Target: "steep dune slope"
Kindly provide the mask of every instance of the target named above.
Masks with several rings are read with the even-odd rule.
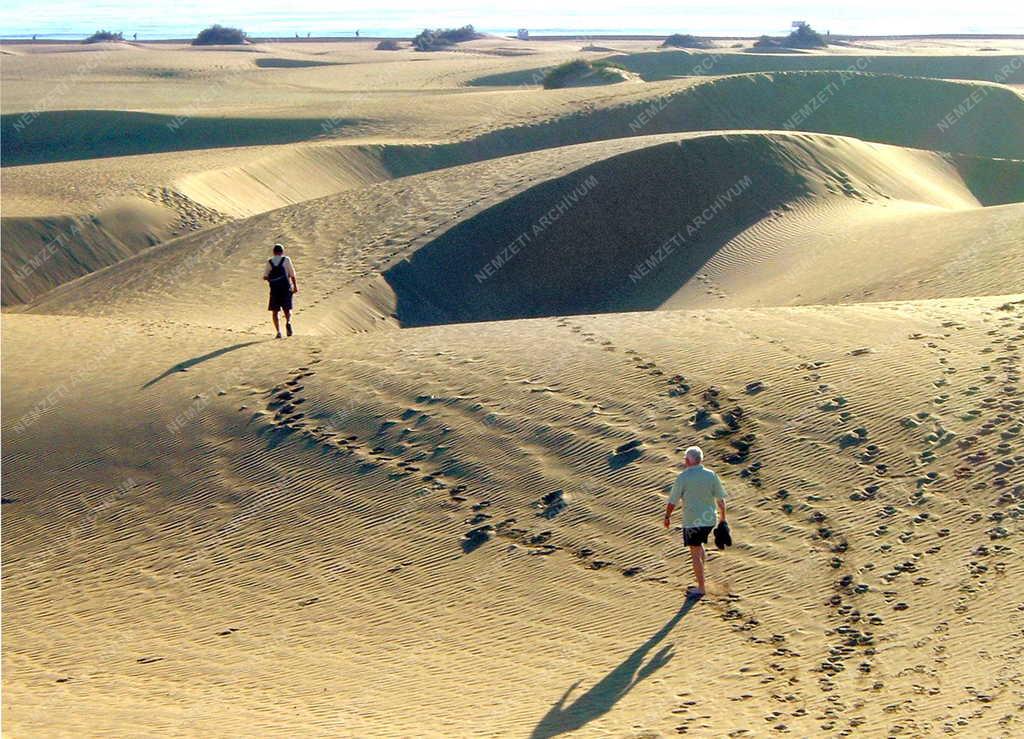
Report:
[[[6,306],[27,303],[60,285],[121,261],[150,247],[174,237],[225,220],[222,214],[203,207],[175,193],[159,191],[149,193],[149,198],[126,198],[109,201],[94,214],[57,217],[19,216],[4,216],[0,222],[0,240],[3,244],[0,260],[3,272],[2,303]]]
[[[1024,69],[1019,56],[1004,54],[974,55],[907,55],[849,54],[715,53],[669,50],[614,56],[614,62],[641,75],[646,80],[667,79],[679,75],[702,74],[729,74],[780,71],[827,71],[852,70],[902,76],[965,80],[1011,84],[1024,82]]]
[[[730,49],[717,48],[709,51],[696,51],[673,49],[618,54],[606,58],[617,66],[638,74],[646,81],[658,81],[690,76],[746,74],[768,72],[815,71],[862,71],[879,74],[942,79],[967,80],[1013,84],[1024,81],[1024,73],[1019,56],[1007,54],[973,55],[952,55],[918,54],[913,55],[879,54],[863,50],[860,54],[842,53],[764,53],[736,52]],[[536,80],[543,79],[545,68],[533,68],[498,73],[472,79],[469,84],[476,86],[504,86],[536,84]]]
[[[652,88],[650,98],[597,107],[571,115],[480,136],[476,144],[492,150],[512,150],[562,145],[578,141],[674,131],[733,129],[797,130],[846,135],[881,143],[990,157],[1024,158],[1024,97],[1006,85],[898,77],[856,72],[800,72],[735,75],[708,79],[696,84],[689,79],[682,90]]]
[[[613,157],[531,189],[455,226],[385,273],[398,298],[397,316],[406,325],[655,308],[692,302],[671,298],[686,285],[699,297],[720,289],[701,271],[709,261],[716,280],[730,274],[729,292],[747,290],[769,303],[839,302],[878,291],[885,297],[910,297],[917,294],[908,272],[927,282],[932,295],[966,295],[1020,288],[1021,250],[1014,248],[1024,227],[1024,207],[1010,206],[996,213],[982,210],[951,161],[933,154],[826,136],[757,133],[689,137]],[[918,226],[926,213],[968,211],[972,217],[954,215]],[[974,263],[968,271],[949,268],[970,258]]]
[[[757,132],[634,137],[508,157],[378,184],[368,188],[280,209],[161,245],[119,265],[61,287],[29,307],[31,312],[142,315],[155,311],[175,320],[243,329],[258,326],[265,289],[257,271],[271,243],[285,241],[302,275],[300,306],[306,331],[360,330],[397,323],[406,325],[658,308],[688,285],[723,246],[737,238],[747,267],[739,273],[755,291],[760,283],[753,266],[761,262],[785,265],[823,234],[845,232],[843,214],[865,222],[852,231],[923,279],[938,279],[929,294],[961,295],[1013,288],[1019,251],[1000,251],[1020,226],[1020,209],[1011,205],[998,212],[981,209],[953,160],[935,154],[820,135]],[[888,297],[916,297],[916,289],[879,262],[857,259],[857,242],[837,239],[830,249],[818,250],[808,269],[827,272],[845,259],[857,262],[829,282],[832,298],[881,288]],[[979,213],[956,221],[964,225],[922,231],[900,230],[900,219],[923,211]],[[959,260],[972,253],[979,263],[965,280],[938,261]],[[774,303],[817,302],[784,291],[775,294]],[[220,295],[216,319],[204,307],[211,288]],[[973,162],[973,179],[984,180],[981,163]],[[757,240],[766,222],[769,238]]]
[[[909,296],[932,298],[947,295],[997,294],[1005,289],[1024,289],[1019,277],[1024,269],[1024,203],[966,210],[942,210],[918,204],[886,201],[884,207],[853,201],[825,205],[803,204],[758,223],[732,239],[704,264],[698,274],[664,302],[661,307],[785,305],[829,304],[897,299]]]
[[[300,272],[300,299],[307,330],[364,329],[390,322],[395,299],[378,275],[394,261],[436,237],[437,233],[482,209],[500,202],[538,182],[576,170],[597,159],[650,144],[650,140],[634,138],[509,157],[386,182],[261,214],[163,244],[119,265],[58,288],[28,308],[33,312],[142,315],[156,309],[163,315],[191,323],[248,328],[262,322],[266,288],[258,276],[271,244],[285,242]],[[217,289],[219,297],[215,316],[207,310],[209,290]]]
[[[323,118],[245,117],[178,116],[128,111],[98,110],[63,110],[36,112],[29,125],[19,126],[22,117],[13,114],[2,116],[0,124],[3,140],[2,155],[6,166],[32,164],[88,158],[100,158],[232,146],[263,145],[307,140],[323,133]],[[338,128],[352,121],[337,121]]]
[[[412,123],[407,101],[384,97],[372,104],[359,95],[352,103],[379,117],[360,133],[379,132],[373,142],[354,138],[338,108],[322,117],[227,118],[193,115],[173,131],[166,116],[113,111],[48,113],[17,132],[18,115],[7,116],[4,164],[39,160],[30,152],[70,152],[74,156],[237,145],[238,149],[193,150],[186,154],[147,154],[137,157],[4,168],[4,187],[14,193],[14,209],[38,220],[31,229],[6,227],[4,237],[21,255],[39,251],[35,240],[22,235],[44,230],[45,223],[80,214],[100,216],[112,197],[158,200],[191,226],[253,214],[386,179],[523,152],[590,141],[677,131],[756,128],[816,131],[854,136],[868,140],[984,157],[1024,157],[1024,99],[1005,86],[833,72],[795,72],[661,83],[619,95],[594,96],[528,89],[460,96],[459,109],[472,108],[469,127],[453,132],[450,109],[439,100],[431,101],[426,125]],[[28,300],[64,280],[108,263],[91,256],[97,252],[126,253],[114,239],[100,247],[65,233],[67,261],[77,263],[75,269],[54,270],[30,289],[4,293],[5,305]],[[1014,182],[988,189],[987,197],[1016,197],[1023,188],[1013,168],[1006,173]],[[148,224],[128,240],[144,244],[158,229]],[[82,201],[72,212],[61,212],[57,190],[65,200]],[[131,178],[112,176],[111,162],[123,163]],[[308,141],[319,137],[340,137],[350,143]],[[280,140],[300,142],[289,146],[266,146]],[[885,108],[887,116],[875,115],[875,105]],[[197,171],[196,161],[211,162]]]
[[[368,147],[344,146],[304,146],[273,154],[234,168],[209,171],[186,176],[177,180],[175,187],[189,198],[235,217],[243,217],[365,185],[390,178],[390,174]]]
[[[670,734],[837,733],[929,735],[966,727],[977,734],[1020,733],[1022,575],[1016,539],[1022,504],[1019,357],[1024,328],[1020,303],[969,299],[846,307],[658,313],[436,327],[348,339],[269,341],[164,322],[17,315],[4,318],[4,517],[5,731],[13,734],[194,733],[412,735]],[[659,527],[663,493],[683,446],[702,442],[729,489],[736,547],[710,556],[711,597],[681,610],[688,569],[677,538]]]
[[[442,143],[321,144],[300,146],[255,158],[249,164],[188,175],[177,180],[174,187],[187,197],[210,208],[234,215],[248,215],[390,177],[399,177],[529,151],[584,142],[681,131],[758,128],[815,131],[848,135],[866,140],[982,156],[1023,157],[1024,101],[1010,89],[996,85],[977,87],[961,83],[827,72],[773,76],[749,75],[714,80],[705,84],[671,83],[650,90],[586,101],[552,103],[546,117],[540,111],[527,126],[507,125],[524,103],[511,104],[502,97],[495,114],[482,125],[460,132],[459,140]],[[942,125],[944,117],[965,108],[964,99],[973,94],[980,99],[951,126]],[[867,100],[893,110],[892,118],[864,114]],[[532,97],[539,102],[552,91],[517,90],[511,98]],[[810,105],[825,90],[828,105]]]

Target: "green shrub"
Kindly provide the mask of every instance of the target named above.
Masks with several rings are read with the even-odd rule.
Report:
[[[815,31],[807,24],[801,24],[784,39],[780,39],[764,36],[754,43],[754,48],[822,48],[828,45],[822,36]]]
[[[808,24],[802,24],[788,35],[782,45],[791,48],[822,48],[828,45],[822,36],[811,28]]]
[[[386,39],[381,41],[374,47],[378,50],[387,50],[392,51],[401,49],[401,45],[398,41],[391,39]]]
[[[200,31],[192,43],[194,45],[217,45],[240,44],[246,43],[247,39],[245,32],[241,29],[221,26],[219,23]]]
[[[412,40],[413,47],[420,51],[429,51],[442,49],[461,42],[483,37],[477,33],[472,25],[468,25],[455,29],[425,29]]]
[[[568,79],[573,76],[585,74],[593,68],[590,63],[583,59],[575,59],[553,67],[546,72],[543,79],[542,84],[545,89],[554,89],[563,87]]]
[[[545,89],[555,89],[564,87],[574,78],[578,79],[591,75],[607,80],[620,80],[626,75],[624,71],[611,62],[604,60],[599,60],[592,62],[582,59],[575,59],[553,67],[546,72],[541,83]]]
[[[686,48],[703,49],[710,48],[711,44],[704,40],[688,34],[672,34],[664,40],[664,42],[660,45],[664,48],[670,47],[679,48]]]
[[[113,32],[105,30],[98,30],[82,42],[86,44],[107,41],[123,41],[123,32]]]
[[[762,35],[753,45],[754,48],[777,48],[781,46],[780,40],[764,35]]]

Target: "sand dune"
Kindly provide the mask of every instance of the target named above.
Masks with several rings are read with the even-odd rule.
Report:
[[[913,203],[886,201],[884,207],[832,200],[825,206],[799,204],[793,209],[754,225],[723,246],[703,266],[699,274],[660,305],[664,308],[701,306],[808,305],[901,299],[911,295],[923,297],[983,294],[1024,287],[1019,278],[1024,268],[1024,250],[1019,248],[1024,227],[1024,208],[1020,203],[983,209],[942,210]]]
[[[580,42],[483,39],[446,53],[374,52],[372,43],[258,43],[239,51],[167,45],[17,45],[3,60],[3,399],[3,734],[21,736],[872,736],[1017,736],[1024,732],[1024,560],[1017,549],[1024,498],[1020,353],[1024,336],[1024,98],[1008,85],[947,79],[986,76],[1018,43],[1000,38],[997,52],[976,53],[979,39],[853,40],[875,65],[863,75],[836,71],[851,49],[765,59],[730,50],[717,75],[546,92],[533,83],[533,71],[580,55]],[[669,482],[694,442],[726,482],[735,547],[710,551],[708,596],[687,603],[688,554],[659,523]],[[284,242],[299,271],[295,337],[272,340],[260,270],[273,242]],[[652,41],[609,42],[654,78],[673,73],[682,55],[653,52]],[[188,114],[179,135],[164,125]]]
[[[209,171],[183,177],[176,182],[177,189],[191,199],[235,217],[246,216],[309,200],[385,179],[390,176],[378,158],[362,147],[310,146],[275,154],[236,168]]]
[[[45,217],[3,217],[0,233],[5,246],[0,257],[4,276],[2,296],[4,305],[25,303],[66,282],[119,262],[132,255],[181,234],[225,220],[223,215],[198,205],[174,192],[154,188],[146,198],[130,198],[108,201],[103,209],[87,216]]]
[[[112,199],[138,198],[136,212],[145,211],[152,200],[175,211],[178,227],[168,230],[150,219],[147,234],[175,235],[235,217],[242,217],[385,179],[517,153],[582,142],[667,132],[732,128],[795,129],[850,135],[871,141],[988,157],[1024,158],[1018,124],[1024,116],[1024,101],[1009,87],[838,72],[795,72],[782,75],[743,75],[636,86],[616,94],[521,89],[503,93],[496,108],[492,92],[460,95],[460,109],[475,124],[440,138],[436,128],[416,126],[426,137],[396,140],[394,132],[410,124],[409,93],[400,97],[359,95],[354,111],[317,103],[307,116],[221,117],[128,111],[66,110],[35,114],[28,125],[16,114],[4,115],[4,159],[6,164],[50,163],[4,168],[4,188],[15,193],[7,214],[31,215],[37,221],[30,227],[5,222],[4,241],[15,245],[18,255],[38,252],[42,243],[32,235],[46,231],[46,224],[83,214],[102,219]],[[42,290],[109,262],[91,257],[98,247],[72,233],[63,233],[80,266],[35,287],[4,293],[5,305],[29,300]],[[1022,188],[1019,169],[1013,164],[986,197],[1019,198]],[[449,126],[451,113],[442,96],[428,96],[422,119]],[[125,171],[111,172],[105,160],[71,163],[57,160],[139,153],[125,160]],[[867,99],[891,112],[885,117],[870,114]],[[112,237],[100,251],[127,253]],[[208,83],[206,93],[230,89],[219,79]],[[825,91],[828,105],[810,105]],[[951,125],[944,119],[962,109]],[[60,203],[75,203],[71,214]]]
[[[31,125],[20,130],[14,129],[14,119],[3,130],[5,160],[9,166],[98,157],[112,157],[159,152],[303,141],[323,133],[322,118],[294,119],[270,118],[225,119],[206,117],[189,118],[182,126],[176,116],[121,111],[82,110],[70,111],[39,112]]]
[[[671,302],[671,295],[689,282],[712,294],[726,264],[741,270],[743,287],[776,298],[765,303],[845,302],[844,297],[872,288],[889,298],[917,294],[905,280],[910,270],[934,284],[937,295],[976,294],[971,288],[1013,286],[1021,252],[1010,248],[1023,229],[1019,206],[971,219],[965,233],[950,230],[949,225],[921,231],[906,217],[924,210],[977,208],[978,204],[951,163],[933,154],[817,135],[740,134],[699,136],[623,154],[534,187],[454,227],[385,273],[398,298],[397,317],[408,325],[654,308]],[[788,278],[762,283],[759,271],[767,260]],[[977,261],[966,281],[948,262]],[[860,240],[848,238],[850,222],[859,224]],[[802,286],[824,289],[823,277],[828,277],[829,291],[806,293]],[[865,213],[852,214],[844,201],[861,204]],[[836,233],[829,250],[822,248],[822,238]],[[887,258],[874,260],[865,244]],[[851,262],[865,262],[853,270],[841,267]],[[711,260],[711,277],[700,272]],[[722,247],[735,240],[739,249]]]
[[[774,731],[933,734],[947,726],[987,733],[1015,732],[1019,685],[1019,570],[1009,514],[1020,515],[1019,402],[1012,393],[1022,311],[1001,298],[842,307],[645,314],[438,327],[345,340],[311,337],[283,344],[176,324],[17,315],[4,319],[5,365],[5,525],[6,723],[11,732],[197,732],[292,734],[298,724],[309,732],[548,736],[566,731],[724,734]],[[700,436],[734,496],[737,548],[710,561],[715,597],[683,613],[678,608],[686,574],[679,547],[654,525],[677,449]],[[76,383],[33,422],[36,398],[71,378]],[[639,457],[619,466],[611,453],[631,438],[642,441]],[[695,677],[689,656],[713,643]],[[60,354],[43,349],[60,334]],[[95,362],[97,341],[111,348]],[[51,465],[31,461],[48,450]]]
[[[645,96],[596,107],[589,111],[480,136],[479,145],[515,151],[524,150],[526,140],[534,147],[562,145],[585,140],[674,131],[725,129],[788,129],[847,135],[871,141],[987,157],[1024,158],[1020,124],[1024,109],[1024,97],[1006,85],[895,77],[854,72],[800,72],[735,75],[696,81],[684,81],[678,90],[670,82],[659,88],[640,87]],[[875,105],[888,111],[884,117],[873,112]],[[947,126],[946,115],[954,115],[955,123]]]
[[[572,98],[563,97],[567,91],[517,90],[507,98],[517,101],[509,106],[504,97],[495,117],[494,93],[468,92],[466,98],[480,104],[476,134],[489,133],[475,145],[492,149],[491,156],[547,146],[646,133],[727,128],[788,128],[849,135],[876,141],[987,156],[1022,156],[1018,126],[1000,126],[996,120],[1019,120],[1024,100],[1005,84],[905,78],[859,72],[801,71],[734,75],[649,86],[628,85],[632,93],[615,96],[602,87],[603,95],[571,89]],[[9,165],[152,152],[303,141],[316,137],[366,134],[368,123],[356,115],[338,115],[338,108],[314,108],[317,114],[306,116],[213,116],[201,113],[182,119],[173,115],[111,110],[69,110],[37,113],[27,127],[15,114],[4,114],[3,154]],[[524,100],[555,102],[554,114],[531,126],[508,129],[508,118],[523,107]],[[400,107],[406,100],[383,98],[375,109],[397,122],[407,120]],[[892,111],[890,117],[869,116],[862,101],[869,100]],[[951,125],[938,125],[958,106],[962,112]],[[556,105],[567,100],[577,100],[563,112]],[[831,103],[813,105],[819,94]],[[540,109],[551,105],[532,105],[535,120]]]
[[[806,55],[778,54],[721,54],[669,50],[661,52],[634,53],[614,58],[615,63],[639,74],[646,80],[668,79],[675,76],[692,74],[694,68],[701,70],[709,69],[717,75],[757,72],[823,70],[849,70],[901,76],[983,81],[1010,84],[1024,82],[1024,67],[1014,54],[957,55],[859,55],[818,54]]]
[[[161,244],[113,268],[103,270],[52,291],[27,309],[40,312],[137,315],[157,310],[164,315],[199,322],[206,298],[200,290],[182,289],[182,280],[200,269],[209,282],[230,286],[211,325],[229,325],[242,330],[253,326],[252,300],[260,301],[265,290],[253,265],[261,263],[268,244],[285,240],[296,263],[304,267],[303,283],[312,322],[326,321],[340,329],[363,329],[392,321],[386,295],[380,296],[381,273],[393,262],[435,238],[437,234],[477,210],[502,201],[530,185],[579,168],[599,157],[644,146],[645,139],[632,138],[520,155],[393,180],[264,213]],[[474,196],[466,198],[467,186]]]
[[[298,204],[176,239],[122,264],[51,292],[28,309],[34,312],[135,315],[159,314],[194,321],[205,296],[186,281],[197,270],[226,290],[217,321],[240,329],[253,327],[251,309],[264,289],[252,272],[267,244],[285,240],[309,277],[303,280],[310,320],[337,330],[627,310],[739,300],[739,304],[800,304],[918,296],[968,295],[995,289],[1024,289],[1016,280],[1019,250],[1010,249],[1021,230],[1020,207],[983,208],[968,186],[976,182],[987,192],[1019,163],[1000,161],[987,173],[981,160],[971,159],[966,180],[961,161],[926,152],[813,134],[733,133],[633,137],[502,158],[401,179]],[[760,268],[779,274],[797,270],[767,287],[754,276]],[[966,278],[950,265],[974,262]],[[472,200],[457,199],[470,186],[476,195]],[[855,269],[838,269],[851,261],[864,263]],[[936,213],[950,212],[944,219],[927,219]]]

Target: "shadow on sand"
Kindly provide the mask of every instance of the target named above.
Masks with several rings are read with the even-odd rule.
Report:
[[[570,704],[566,705],[570,695],[582,681],[573,683],[540,721],[531,734],[531,739],[543,739],[579,729],[607,712],[634,687],[666,664],[673,656],[672,645],[663,646],[647,663],[643,664],[647,654],[663,640],[689,611],[697,601],[689,600],[649,639],[634,651],[620,664],[584,693],[579,696]]]
[[[166,370],[160,375],[145,383],[141,389],[145,389],[157,383],[161,380],[170,375],[232,351],[263,342],[257,341],[249,341],[228,346],[178,363]]]

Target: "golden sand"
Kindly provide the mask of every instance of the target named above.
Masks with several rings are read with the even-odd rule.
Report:
[[[1024,564],[1018,539],[1024,500],[1020,355],[1024,333],[1024,110],[1019,77],[982,81],[1024,48],[1012,39],[887,41],[809,55],[838,70],[722,47],[732,71],[685,77],[687,65],[641,41],[607,42],[636,76],[625,83],[544,91],[533,72],[582,55],[579,43],[484,39],[445,53],[376,52],[372,43],[261,43],[235,52],[155,44],[5,46],[3,61],[3,725],[9,737],[70,736],[851,736],[1018,736],[1024,729]],[[687,445],[700,444],[727,487],[735,547],[709,553],[709,595],[685,602],[691,568],[678,535],[660,527],[666,492]],[[260,270],[274,242],[284,243],[298,271],[294,338],[273,340]],[[888,71],[842,71],[861,57]]]

